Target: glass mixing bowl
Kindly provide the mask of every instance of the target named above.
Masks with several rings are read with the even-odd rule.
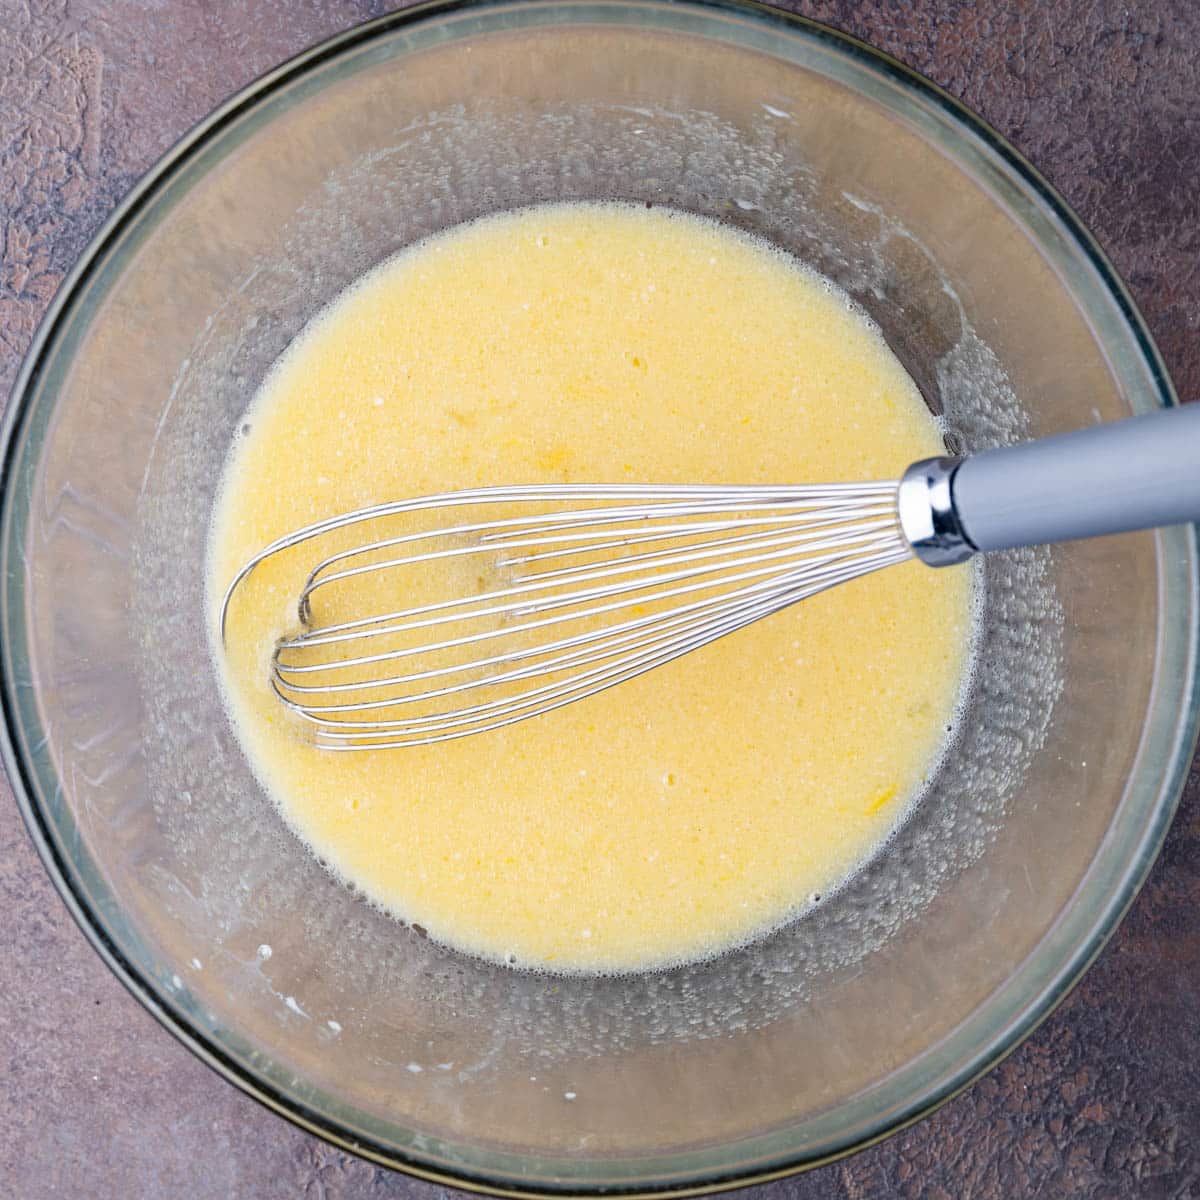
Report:
[[[25,365],[6,426],[1,539],[5,760],[35,840],[70,909],[111,967],[166,1026],[231,1081],[305,1127],[366,1156],[437,1179],[509,1192],[692,1191],[784,1173],[860,1147],[943,1101],[1032,1030],[1095,955],[1144,878],[1171,816],[1196,729],[1197,544],[1189,527],[991,558],[984,567],[980,658],[957,739],[903,832],[850,884],[792,927],[718,960],[650,976],[590,980],[519,973],[459,956],[374,912],[306,855],[259,790],[222,715],[201,616],[206,529],[218,473],[263,374],[304,323],[362,271],[428,232],[483,213],[546,199],[610,197],[690,209],[764,235],[836,280],[875,317],[945,423],[949,444],[974,449],[1174,403],[1164,368],[1129,297],[1080,223],[1014,151],[945,94],[883,55],[820,26],[747,4],[546,1],[422,6],[359,28],[299,57],[240,94],[189,136],[134,191],[64,286]]]

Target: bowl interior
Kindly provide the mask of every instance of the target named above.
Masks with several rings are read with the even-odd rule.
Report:
[[[971,450],[1125,415],[1170,400],[1151,347],[1101,262],[1035,180],[942,97],[853,43],[758,11],[647,3],[543,3],[431,11],[375,24],[281,72],[204,127],[136,197],[97,247],[31,363],[9,453],[4,530],[5,685],[10,730],[35,832],[84,923],[147,1002],[232,1078],[310,1125],[391,1162],[511,1188],[677,1187],[760,1173],[845,1150],[940,1099],[1031,1027],[1094,950],[1139,883],[1167,822],[1194,722],[1195,544],[1181,529],[993,557],[985,564],[982,651],[961,731],[919,811],[867,870],[808,919],[720,960],[652,976],[593,981],[524,975],[458,956],[369,909],[306,855],[259,790],[222,715],[202,620],[205,540],[215,484],[245,408],[271,364],[306,321],[363,271],[426,233],[483,213],[556,198],[614,198],[678,206],[763,234],[837,281],[873,315],[946,424],[950,446]]]

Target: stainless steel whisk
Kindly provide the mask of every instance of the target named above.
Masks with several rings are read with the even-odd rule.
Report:
[[[378,536],[323,554],[306,578],[297,606],[301,630],[278,643],[271,662],[271,685],[281,702],[308,725],[320,747],[343,751],[412,746],[455,739],[529,719],[623,682],[817,593],[915,556],[931,567],[963,562],[973,553],[1069,540],[1200,519],[1200,403],[963,458],[938,458],[915,463],[899,481],[805,486],[554,485],[486,488],[377,505],[320,521],[274,541],[246,563],[228,587],[219,616],[222,639],[239,586],[267,559],[367,524]],[[384,573],[396,609],[320,624],[314,613],[324,597]],[[481,590],[406,605],[414,583],[466,564]],[[432,514],[430,527],[411,528],[412,521]]]

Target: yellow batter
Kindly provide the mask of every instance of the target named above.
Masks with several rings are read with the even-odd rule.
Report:
[[[436,746],[357,754],[316,751],[266,688],[266,662],[313,556],[272,563],[252,576],[233,607],[223,668],[233,722],[258,772],[289,822],[318,855],[380,905],[454,946],[491,958],[558,971],[635,970],[714,954],[786,920],[844,880],[894,829],[945,737],[965,667],[970,625],[970,572],[905,564],[825,594],[605,694],[506,729]],[[411,249],[361,280],[288,349],[254,404],[226,475],[212,530],[210,583],[213,608],[236,567],[274,537],[324,516],[386,500],[490,484],[571,481],[786,483],[895,477],[910,461],[942,452],[941,435],[915,387],[873,327],[827,284],[752,238],[680,213],[618,205],[551,205],[462,226]]]

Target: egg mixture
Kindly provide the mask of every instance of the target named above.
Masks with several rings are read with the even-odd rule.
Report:
[[[716,954],[787,921],[838,886],[882,845],[915,798],[946,740],[970,655],[972,572],[907,563],[827,592],[633,681],[535,720],[441,745],[348,754],[321,752],[268,689],[268,661],[277,638],[296,629],[294,600],[315,557],[294,552],[257,570],[238,594],[219,661],[232,723],[266,791],[310,850],[371,901],[457,949],[515,965],[567,973],[649,969]],[[330,515],[382,501],[496,484],[552,482],[795,483],[896,478],[911,461],[945,452],[938,424],[874,325],[834,287],[762,241],[682,212],[614,204],[556,204],[490,217],[429,238],[372,271],[326,309],[284,353],[251,406],[226,471],[212,526],[209,579],[212,614],[237,567],[277,535]],[[403,599],[343,590],[321,617],[403,607]]]

